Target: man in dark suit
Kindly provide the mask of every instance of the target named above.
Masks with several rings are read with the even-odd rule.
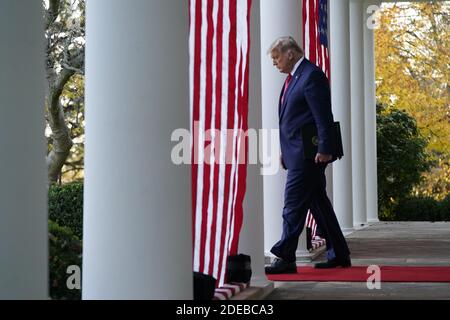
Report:
[[[288,273],[296,273],[296,251],[299,237],[304,227],[308,209],[310,209],[318,225],[324,234],[327,245],[327,262],[315,264],[315,268],[332,268],[340,266],[347,267],[351,266],[349,249],[343,235],[331,203],[326,194],[325,168],[332,159],[332,131],[334,122],[331,107],[331,101],[329,83],[322,70],[303,57],[303,51],[292,37],[283,37],[276,40],[269,50],[274,65],[280,72],[288,74],[280,95],[279,104],[279,118],[281,153],[281,166],[288,171],[285,189],[283,215],[283,230],[281,238],[272,248],[271,252],[277,257],[272,264],[265,269],[267,274]],[[315,123],[318,134],[318,151],[314,160],[305,158],[303,152],[303,144],[301,136],[302,126]]]

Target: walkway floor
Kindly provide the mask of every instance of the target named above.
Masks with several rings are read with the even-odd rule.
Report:
[[[391,265],[432,266],[450,266],[450,222],[380,222],[356,231],[346,237],[352,254],[352,265]],[[391,283],[383,282],[380,289],[368,290],[366,283],[348,282],[276,282],[274,291],[266,299],[300,300],[331,299],[353,300],[360,299],[450,299],[450,283]],[[326,260],[323,254],[315,260]]]

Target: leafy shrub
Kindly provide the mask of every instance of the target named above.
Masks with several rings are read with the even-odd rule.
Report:
[[[445,221],[450,221],[450,194],[448,194],[440,203],[440,215],[442,220]]]
[[[395,220],[400,221],[439,221],[440,217],[439,202],[434,199],[430,197],[415,197],[413,198],[409,198],[403,199],[395,209]]]
[[[58,225],[70,228],[79,239],[82,239],[83,206],[83,183],[78,182],[74,183],[61,185],[52,185],[49,189],[49,219],[55,221]]]
[[[450,221],[450,194],[444,200],[440,201],[430,197],[416,197],[406,198],[402,200],[394,210],[395,214],[394,215],[393,220],[400,221]]]
[[[425,151],[428,141],[419,132],[415,119],[410,115],[404,111],[393,108],[389,108],[381,106],[377,106],[377,155],[378,177],[378,194],[380,213],[380,219],[388,220],[392,218],[393,210],[400,201],[410,195],[413,187],[419,183],[423,172],[429,170],[431,163],[429,159],[429,154]]]
[[[50,296],[52,299],[65,300],[77,300],[81,299],[81,290],[71,289],[68,288],[66,283],[69,276],[67,273],[67,268],[72,265],[79,266],[81,269],[82,257],[82,243],[78,237],[68,228],[59,226],[56,222],[49,220],[49,258],[50,280]]]

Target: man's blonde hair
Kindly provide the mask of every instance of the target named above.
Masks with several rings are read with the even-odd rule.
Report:
[[[290,36],[284,36],[276,39],[269,48],[266,54],[270,54],[275,51],[279,51],[280,53],[284,53],[290,50],[301,55],[303,55],[303,51],[294,39]]]

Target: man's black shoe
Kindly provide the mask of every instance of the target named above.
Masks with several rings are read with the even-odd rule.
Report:
[[[279,258],[275,258],[275,259],[270,266],[265,267],[265,273],[268,274],[286,274],[297,273],[297,269],[296,264],[295,262],[287,262]]]
[[[320,263],[316,263],[314,266],[315,268],[322,269],[335,268],[339,266],[343,267],[341,268],[346,268],[351,267],[351,262],[349,258],[344,260],[339,260],[335,259],[329,260],[325,262]]]

